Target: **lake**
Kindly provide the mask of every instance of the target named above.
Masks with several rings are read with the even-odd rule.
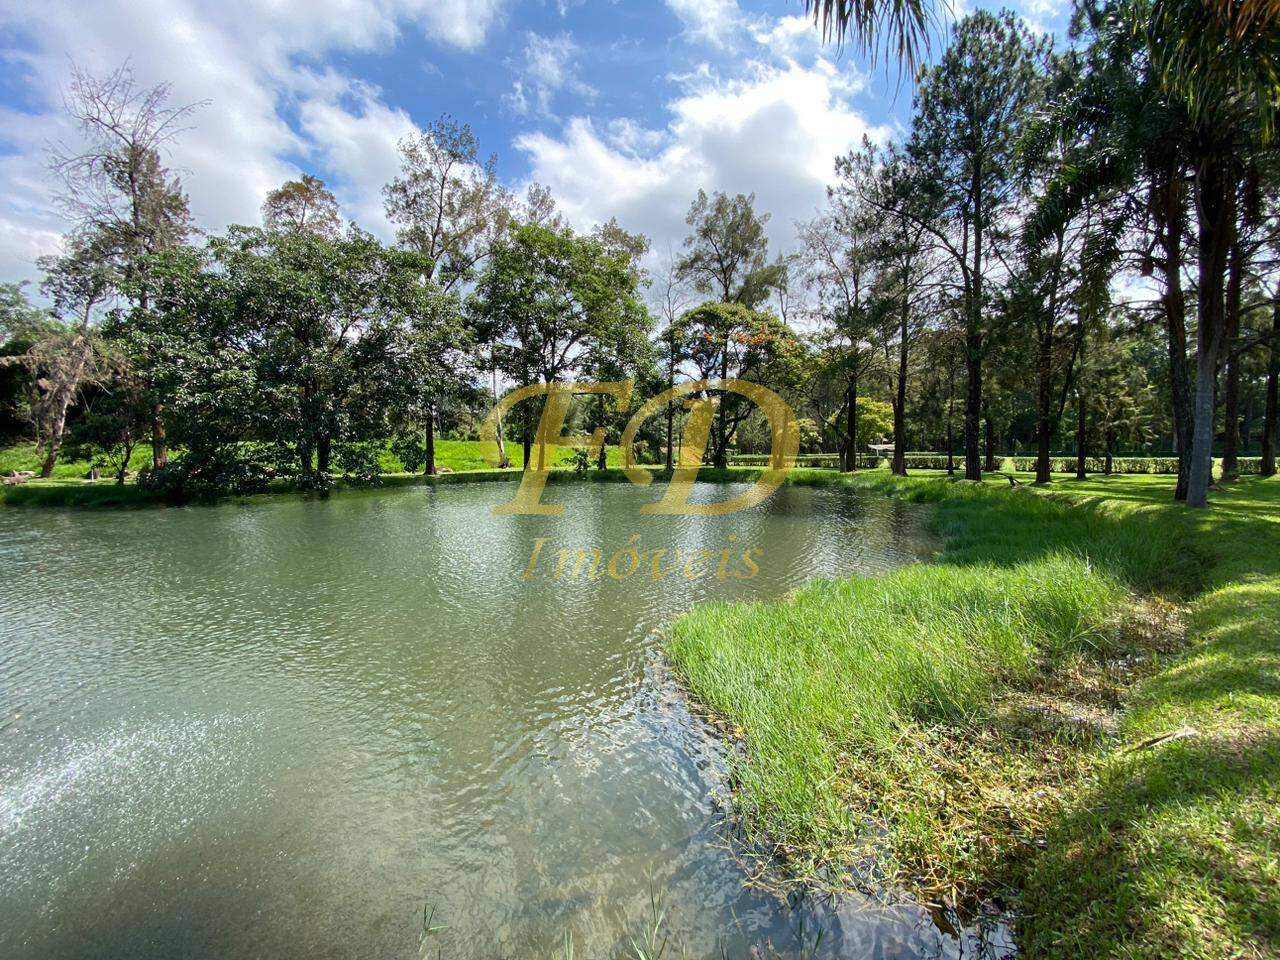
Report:
[[[717,750],[661,666],[659,629],[696,600],[771,598],[812,579],[875,572],[916,561],[929,549],[915,505],[842,491],[786,487],[757,508],[720,518],[643,517],[637,509],[658,494],[623,484],[554,484],[544,499],[567,505],[563,517],[493,517],[515,486],[489,483],[343,494],[326,499],[270,498],[246,504],[112,511],[0,509],[0,957],[385,958],[558,957],[568,930],[581,957],[617,956],[649,918],[651,893],[664,901],[673,954],[739,956],[767,941],[786,951],[823,929],[822,954],[895,957],[971,955],[982,932],[950,938],[917,906],[880,906],[868,898],[782,900],[748,885],[721,803],[727,790]],[[741,487],[700,485],[698,496],[724,500]],[[645,554],[632,572],[628,544]]]

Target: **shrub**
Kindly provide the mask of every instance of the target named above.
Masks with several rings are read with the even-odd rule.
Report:
[[[141,471],[137,482],[139,489],[150,495],[173,500],[196,499],[210,499],[226,495],[246,495],[266,491],[273,474],[270,468],[256,461],[242,456],[243,451],[235,447],[222,447],[211,450],[189,450],[161,467],[148,468]]]

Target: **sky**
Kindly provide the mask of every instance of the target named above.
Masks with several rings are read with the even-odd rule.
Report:
[[[835,158],[863,140],[900,137],[910,114],[911,92],[894,71],[876,70],[857,51],[824,45],[798,0],[206,0],[0,0],[0,281],[37,280],[36,257],[56,251],[69,224],[59,215],[46,163],[50,144],[76,144],[76,131],[64,115],[63,93],[73,65],[101,75],[127,62],[141,85],[170,83],[172,104],[202,103],[165,159],[181,175],[198,227],[217,232],[232,223],[258,223],[265,193],[305,172],[324,179],[340,201],[343,216],[388,241],[394,236],[382,210],[381,188],[398,170],[396,143],[445,113],[470,125],[506,185],[521,193],[531,180],[550,186],[560,211],[582,230],[615,216],[623,227],[650,236],[656,260],[677,252],[687,231],[684,217],[697,190],[755,193],[757,210],[768,213],[771,253],[794,249],[795,222],[813,217],[823,203]],[[1014,8],[1036,31],[1064,32],[1067,0],[1016,0]]]

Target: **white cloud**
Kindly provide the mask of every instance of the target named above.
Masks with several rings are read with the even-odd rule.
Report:
[[[794,58],[817,55],[822,45],[821,34],[810,17],[792,15],[782,17],[776,20],[757,23],[752,29],[752,37],[756,43],[769,50],[776,56]]]
[[[531,32],[527,36],[520,73],[505,101],[508,107],[521,116],[535,113],[545,116],[552,116],[555,97],[563,90],[589,100],[595,95],[594,89],[581,80],[574,58],[580,50],[569,34],[563,33],[556,36],[544,36]]]
[[[503,5],[502,0],[420,0],[418,17],[428,37],[468,50],[478,47],[499,19]]]
[[[69,62],[100,75],[128,60],[140,85],[171,82],[173,104],[208,100],[166,158],[182,175],[198,225],[216,231],[233,222],[257,222],[265,193],[299,172],[290,156],[332,158],[344,181],[340,195],[361,218],[374,209],[368,198],[368,171],[386,166],[350,160],[363,149],[385,156],[370,128],[385,120],[402,130],[404,116],[372,102],[367,90],[355,96],[356,110],[342,123],[340,102],[349,84],[340,74],[311,72],[296,64],[339,50],[374,50],[387,46],[405,31],[417,31],[439,43],[470,50],[480,44],[501,15],[503,0],[308,0],[227,0],[217,5],[188,0],[110,0],[93,4],[0,0],[0,20],[14,27],[33,49],[8,57],[23,66],[35,113],[7,113],[2,130],[12,152],[0,157],[0,278],[32,276],[34,257],[57,250],[57,238],[68,226],[55,213],[51,185],[43,170],[43,147],[50,141],[76,142],[76,132],[63,115],[59,88],[67,78]],[[295,131],[284,117],[286,107],[297,107],[309,124]]]
[[[682,23],[685,37],[691,41],[704,43],[717,48],[733,48],[740,31],[748,24],[736,0],[666,0],[666,4]]]
[[[352,84],[338,96],[320,96],[303,102],[299,111],[301,128],[323,159],[325,168],[334,175],[333,187],[347,219],[353,219],[362,227],[389,241],[395,230],[386,219],[380,190],[399,170],[398,142],[417,132],[418,128],[404,111],[387,107],[378,99],[376,90],[360,84]],[[345,100],[355,100],[352,108],[343,105]]]
[[[647,130],[616,121],[602,127],[584,116],[570,119],[558,137],[536,132],[519,137],[516,145],[529,156],[532,178],[550,186],[563,212],[581,228],[615,217],[628,229],[641,230],[651,237],[655,251],[679,246],[686,232],[685,214],[698,189],[755,194],[757,211],[773,214],[768,230],[774,252],[794,247],[794,220],[811,218],[825,198],[835,156],[859,145],[864,135],[883,140],[888,131],[870,127],[850,102],[861,83],[821,58],[807,68],[792,61],[781,67],[753,63],[743,79],[720,80],[706,67],[683,79],[684,91],[667,105],[672,118],[664,130]]]

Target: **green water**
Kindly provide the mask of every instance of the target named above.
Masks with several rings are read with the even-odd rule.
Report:
[[[620,484],[556,486],[547,497],[568,507],[560,518],[494,517],[491,508],[513,493],[509,484],[480,484],[217,506],[108,512],[0,510],[0,957],[419,958],[424,908],[441,927],[425,944],[430,957],[553,956],[569,930],[582,957],[616,956],[649,913],[651,889],[665,897],[672,939],[689,955],[745,956],[753,943],[792,946],[800,923],[824,925],[824,952],[874,956],[945,956],[966,946],[940,933],[922,910],[858,902],[786,904],[744,886],[744,872],[725,845],[732,832],[715,800],[725,792],[718,755],[662,670],[653,631],[696,599],[773,597],[809,579],[883,570],[918,558],[923,548],[914,507],[842,492],[787,488],[750,512],[710,519],[640,517],[636,509],[655,495]],[[712,561],[655,578],[647,559],[631,578],[552,576],[551,550],[600,547],[606,561],[635,535],[641,550],[711,551]],[[755,577],[737,559],[718,577],[719,550],[762,549]],[[535,539],[547,540],[534,576],[523,580]],[[735,489],[700,492],[721,499]]]

